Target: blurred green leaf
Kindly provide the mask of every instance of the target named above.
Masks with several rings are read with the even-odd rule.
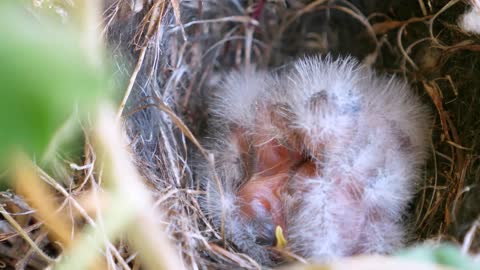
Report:
[[[397,255],[405,258],[415,260],[429,262],[452,267],[456,269],[467,270],[476,270],[480,269],[480,264],[474,262],[472,258],[469,257],[464,254],[457,248],[453,246],[449,245],[443,245],[438,247],[426,246],[421,246],[401,251]]]
[[[0,165],[9,159],[5,156],[14,149],[20,149],[32,155],[39,157],[46,148],[53,135],[76,109],[81,113],[89,110],[99,97],[106,89],[106,73],[102,68],[90,66],[86,59],[86,52],[80,46],[81,42],[73,29],[66,26],[52,23],[48,18],[40,18],[17,4],[9,1],[1,1],[0,6],[0,94]]]

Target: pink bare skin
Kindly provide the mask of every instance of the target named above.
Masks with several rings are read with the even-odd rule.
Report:
[[[253,163],[247,159],[252,157],[243,155],[245,165],[250,163],[250,177],[241,188],[237,191],[237,199],[240,205],[240,212],[246,220],[260,220],[264,223],[270,223],[259,227],[267,229],[263,232],[258,233],[263,236],[264,244],[274,246],[276,241],[274,229],[278,226],[282,228],[284,235],[288,234],[286,209],[284,196],[289,194],[289,182],[300,180],[304,177],[317,174],[316,168],[314,163],[306,159],[304,154],[295,151],[281,144],[275,139],[262,143],[262,139],[253,137],[245,138],[245,134],[239,131],[235,131],[232,138],[233,142],[238,144],[240,152],[245,153],[250,152],[254,154]],[[249,145],[244,142],[247,140],[255,143],[253,145]]]
[[[273,223],[269,227],[273,228],[280,226],[285,229],[285,215],[281,197],[289,181],[291,168],[300,161],[298,153],[293,153],[286,148],[280,145],[275,140],[258,147],[254,146],[256,154],[252,177],[241,187],[237,194],[239,202],[241,203],[241,212],[246,218],[250,219],[261,218],[265,215],[270,216]],[[275,236],[271,235],[272,239]]]

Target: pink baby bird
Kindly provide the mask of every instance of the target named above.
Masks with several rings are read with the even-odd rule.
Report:
[[[204,141],[207,148],[214,156],[215,171],[205,165],[199,167],[198,176],[206,193],[200,201],[205,212],[219,231],[224,230],[226,238],[240,250],[264,265],[273,265],[283,260],[281,249],[318,262],[324,262],[335,258],[366,253],[389,253],[401,246],[406,238],[404,219],[406,208],[416,190],[420,169],[426,157],[429,131],[429,113],[406,83],[390,77],[378,76],[370,69],[349,58],[333,60],[329,57],[311,57],[299,60],[289,69],[277,74],[252,69],[232,73],[225,78],[212,102],[212,119],[209,125],[209,137]],[[287,244],[279,245],[285,239]]]

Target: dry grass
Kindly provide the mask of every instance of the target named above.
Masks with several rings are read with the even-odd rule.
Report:
[[[255,64],[261,67],[279,67],[302,55],[315,53],[352,54],[382,72],[395,73],[407,80],[432,108],[434,119],[432,123],[432,156],[425,168],[424,179],[411,210],[413,241],[450,241],[460,245],[465,253],[480,254],[480,237],[477,232],[480,222],[480,105],[480,38],[461,29],[457,24],[458,17],[465,12],[467,3],[459,0],[431,1],[382,1],[372,6],[375,1],[264,1],[249,1],[245,7],[238,1],[136,1],[108,1],[103,17],[106,25],[104,33],[113,55],[124,97],[120,103],[117,118],[124,120],[136,166],[149,187],[155,209],[164,213],[165,223],[144,233],[156,235],[155,231],[163,227],[186,268],[261,268],[258,264],[246,256],[237,252],[210,224],[199,207],[196,197],[201,191],[196,184],[189,163],[192,151],[200,149],[206,159],[212,159],[201,147],[196,138],[202,136],[206,121],[205,99],[209,94],[209,84],[224,72],[245,65]],[[64,174],[50,175],[37,168],[37,182],[46,191],[28,195],[28,188],[15,190],[29,199],[28,201],[8,191],[1,194],[3,220],[0,229],[0,264],[21,269],[41,269],[52,263],[59,254],[69,246],[82,227],[102,222],[103,212],[111,206],[102,188],[103,165],[99,163],[97,146],[93,142],[92,133],[86,130],[84,156],[74,158],[79,165],[72,162]],[[136,252],[129,244],[136,241],[125,237],[112,242],[105,240],[102,257],[98,257],[97,269],[139,269],[141,263]],[[67,228],[52,228],[51,224],[69,224]],[[124,88],[121,78],[130,78]]]

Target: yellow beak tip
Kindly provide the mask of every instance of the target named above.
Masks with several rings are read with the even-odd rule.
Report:
[[[276,248],[280,249],[284,249],[286,246],[287,245],[287,241],[284,236],[282,227],[277,225],[275,230],[276,242]]]

